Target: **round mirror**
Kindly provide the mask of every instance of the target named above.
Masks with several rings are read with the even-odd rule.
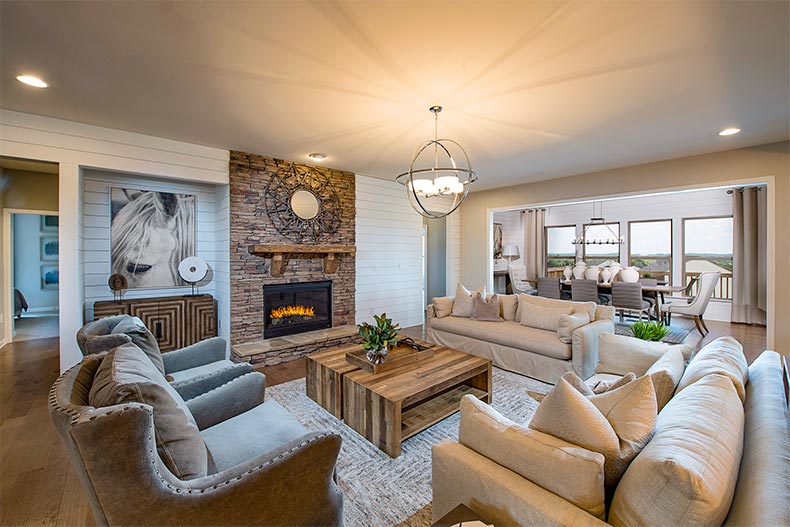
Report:
[[[306,190],[298,190],[291,195],[290,202],[290,206],[292,210],[299,218],[307,220],[315,218],[318,214],[320,205],[318,200],[314,194]]]

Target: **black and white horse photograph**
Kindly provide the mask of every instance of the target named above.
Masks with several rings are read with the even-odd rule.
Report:
[[[187,194],[117,188],[111,188],[111,265],[113,274],[118,273],[126,276],[130,288],[159,288],[180,286],[184,285],[178,274],[178,264],[186,257],[195,255],[196,209],[196,196]]]

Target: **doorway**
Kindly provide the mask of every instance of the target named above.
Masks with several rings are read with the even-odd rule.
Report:
[[[425,305],[431,304],[431,298],[446,296],[447,292],[446,286],[447,250],[447,227],[446,216],[438,219],[424,219],[425,241],[426,246],[425,279]]]

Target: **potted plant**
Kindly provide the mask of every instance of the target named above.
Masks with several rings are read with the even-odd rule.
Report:
[[[648,341],[661,341],[666,335],[670,331],[669,327],[658,321],[652,321],[646,322],[640,321],[633,324],[631,328],[633,335],[637,338]]]
[[[366,322],[358,325],[358,333],[363,339],[363,348],[366,352],[367,359],[374,364],[379,364],[385,361],[389,348],[397,346],[397,341],[396,337],[400,326],[392,323],[392,319],[386,317],[386,312],[379,315],[374,315],[375,325],[371,325]]]

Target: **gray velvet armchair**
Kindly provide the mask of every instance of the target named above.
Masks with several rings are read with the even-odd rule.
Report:
[[[334,434],[308,432],[275,401],[263,402],[265,378],[257,372],[239,377],[186,403],[197,424],[211,458],[206,475],[184,481],[173,474],[160,455],[154,406],[137,402],[129,402],[103,407],[91,407],[93,381],[101,376],[101,363],[110,353],[87,356],[82,363],[65,372],[54,384],[49,396],[49,413],[76,469],[98,525],[248,525],[307,526],[342,525],[342,495],[333,477],[342,439]]]
[[[124,344],[132,342],[142,347],[159,369],[173,384],[185,399],[189,399],[253,370],[252,365],[245,363],[234,363],[226,358],[226,341],[218,337],[210,338],[189,346],[171,352],[161,353],[154,337],[139,319],[126,315],[117,315],[88,322],[77,332],[76,339],[83,356],[105,352]]]

